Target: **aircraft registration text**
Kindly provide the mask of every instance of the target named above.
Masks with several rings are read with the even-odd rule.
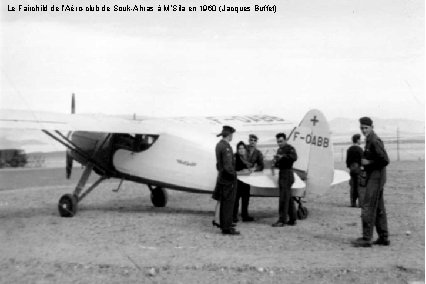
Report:
[[[317,145],[315,146],[327,148],[329,145],[329,138],[325,137],[308,134],[304,137],[303,136],[299,136],[300,132],[295,131],[293,138],[293,141],[297,139],[296,138],[303,140],[308,144]]]

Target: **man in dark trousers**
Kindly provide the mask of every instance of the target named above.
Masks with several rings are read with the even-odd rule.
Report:
[[[347,149],[346,164],[350,171],[350,201],[351,207],[356,207],[356,201],[358,198],[358,203],[361,207],[361,201],[360,195],[358,191],[358,186],[359,182],[358,180],[361,169],[361,159],[363,154],[363,150],[360,146],[361,142],[361,138],[360,134],[354,134],[352,138],[353,145]]]
[[[359,119],[361,131],[366,138],[366,143],[363,157],[361,163],[366,175],[366,190],[365,197],[362,203],[361,215],[363,236],[353,242],[354,246],[359,247],[371,247],[371,244],[389,246],[390,242],[388,238],[389,234],[387,224],[387,218],[383,196],[384,185],[386,181],[386,167],[389,163],[389,159],[381,139],[377,136],[373,130],[373,121],[368,117],[363,117]],[[376,241],[372,242],[373,232],[374,226],[376,226],[378,237]]]
[[[279,189],[280,193],[279,202],[279,220],[271,226],[275,227],[282,227],[286,225],[290,225],[292,226],[296,225],[296,212],[293,198],[291,188],[294,182],[293,164],[297,159],[297,154],[295,149],[291,145],[287,143],[286,136],[284,133],[278,133],[276,137],[279,148],[276,155],[274,156],[273,165],[279,168]],[[287,223],[287,213],[289,216],[289,220]]]
[[[223,234],[236,235],[241,234],[232,227],[234,205],[236,193],[236,176],[234,155],[232,148],[229,143],[232,139],[235,129],[229,126],[223,126],[222,132],[216,136],[222,136],[222,139],[216,144],[216,157],[218,174],[216,186],[213,195],[214,199],[220,202],[219,208],[220,212],[220,226]]]

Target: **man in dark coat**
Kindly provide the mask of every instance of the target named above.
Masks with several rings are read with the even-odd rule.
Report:
[[[358,187],[359,182],[358,180],[361,169],[361,159],[363,154],[363,150],[360,146],[361,142],[361,138],[360,134],[354,134],[352,138],[353,145],[348,148],[346,158],[346,165],[348,169],[349,167],[350,173],[350,199],[351,207],[356,207],[356,201],[358,198],[358,203],[361,207],[361,201],[360,195],[358,191]]]
[[[236,235],[241,234],[232,227],[234,203],[236,192],[236,179],[235,162],[232,148],[229,143],[232,139],[235,129],[229,126],[223,126],[222,132],[216,136],[222,136],[222,139],[216,144],[216,157],[218,174],[216,186],[213,195],[214,199],[220,202],[219,208],[220,212],[220,225],[223,234]]]
[[[252,166],[252,171],[263,171],[264,167],[264,160],[263,155],[261,151],[257,149],[257,144],[258,138],[255,134],[251,134],[249,135],[248,154],[248,161]]]
[[[357,247],[371,247],[372,244],[377,245],[382,245],[386,246],[390,245],[388,228],[387,223],[387,217],[383,197],[384,185],[386,181],[386,167],[389,163],[389,159],[381,139],[377,136],[373,130],[373,121],[368,117],[363,117],[359,119],[361,131],[366,138],[366,143],[363,157],[361,163],[366,175],[366,190],[365,197],[362,203],[361,215],[363,236],[352,243]],[[377,228],[378,239],[372,243],[374,225]]]
[[[277,222],[271,225],[274,227],[282,227],[288,225],[292,226],[296,225],[296,211],[294,201],[292,197],[292,193],[291,188],[294,182],[293,164],[297,159],[297,155],[296,151],[293,146],[287,143],[286,136],[284,133],[278,133],[276,136],[279,148],[276,155],[274,156],[273,165],[279,168],[279,189],[280,193],[279,202],[279,218]],[[289,220],[287,223],[287,213],[289,216]]]

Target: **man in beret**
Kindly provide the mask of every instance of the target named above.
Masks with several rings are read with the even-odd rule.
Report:
[[[383,197],[384,185],[386,181],[386,167],[389,163],[389,159],[381,139],[377,136],[373,130],[373,121],[368,117],[359,118],[361,131],[366,138],[366,143],[363,156],[361,163],[366,176],[366,190],[364,199],[362,203],[361,215],[363,236],[353,242],[354,246],[359,247],[371,247],[373,244],[387,246],[391,244],[388,238],[389,234],[387,224],[387,217]],[[378,237],[376,241],[372,242],[373,232],[374,226],[376,226]]]
[[[218,172],[217,182],[212,198],[218,201],[218,205],[215,207],[217,212],[219,209],[220,225],[213,221],[213,224],[220,227],[223,234],[232,235],[240,235],[239,231],[235,230],[232,223],[233,219],[233,213],[236,191],[236,176],[234,155],[232,148],[229,144],[232,140],[235,129],[230,126],[223,126],[222,132],[217,135],[218,137],[222,136],[222,139],[216,144],[216,165]]]
[[[358,186],[359,182],[358,180],[361,169],[361,162],[363,151],[360,146],[361,142],[361,134],[354,134],[352,138],[353,145],[348,148],[346,158],[346,165],[348,169],[349,167],[350,173],[350,201],[351,207],[356,207],[356,201],[358,198],[358,204],[361,205],[361,199],[358,190]]]

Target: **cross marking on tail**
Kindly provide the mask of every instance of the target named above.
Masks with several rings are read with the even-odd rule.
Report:
[[[317,119],[315,115],[313,118],[314,119],[309,120],[312,121],[313,125],[314,127],[316,123],[320,121],[318,120]]]

